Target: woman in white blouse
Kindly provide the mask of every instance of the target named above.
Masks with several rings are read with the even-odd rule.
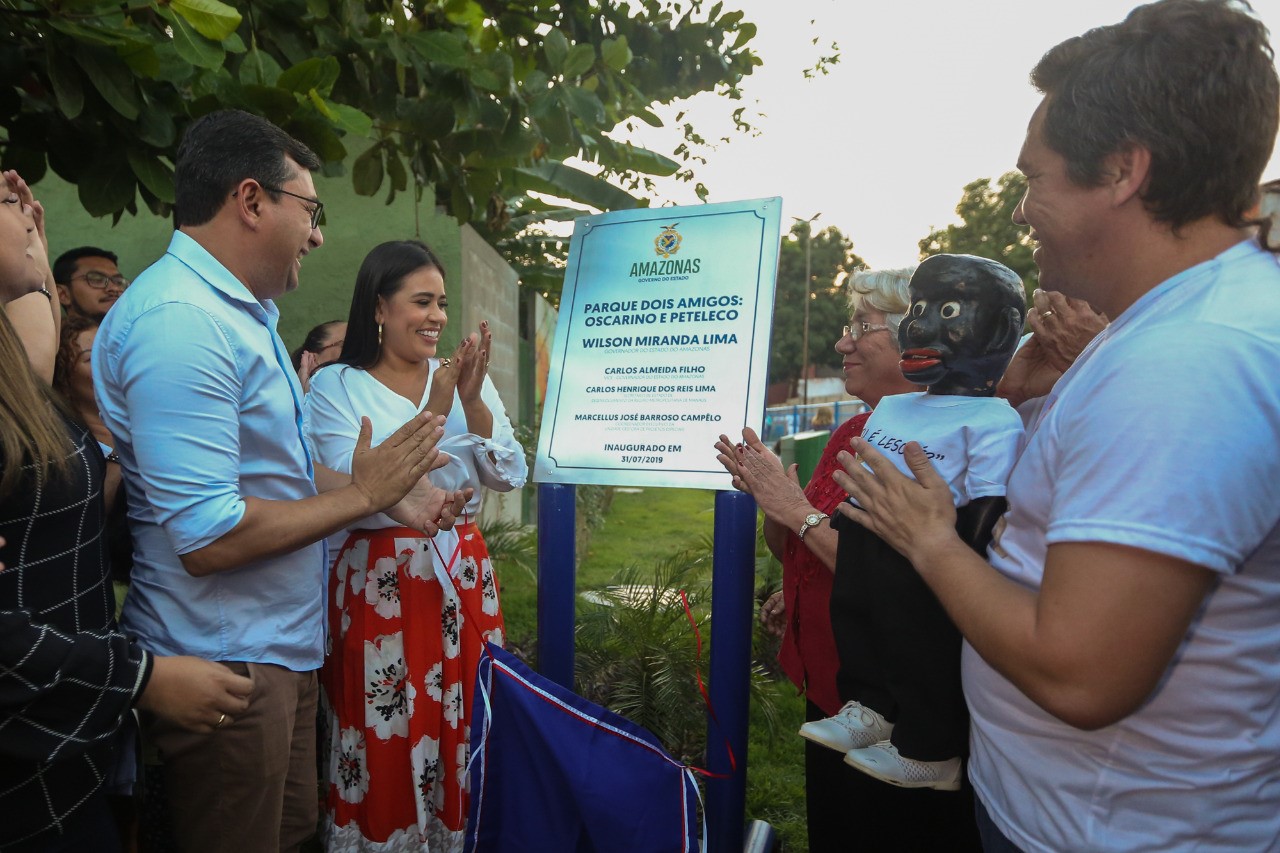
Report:
[[[528,468],[500,398],[487,373],[491,339],[487,324],[464,339],[450,358],[437,358],[438,340],[447,323],[444,271],[428,247],[415,240],[380,244],[368,254],[358,274],[341,358],[314,374],[304,408],[304,430],[317,463],[347,472],[363,414],[372,418],[375,445],[419,410],[448,415],[439,449],[451,455],[448,464],[430,474],[433,483],[448,490],[475,489],[456,527],[430,538],[380,515],[368,518],[331,543],[332,565],[327,603],[331,649],[322,672],[331,741],[327,783],[326,849],[336,850],[407,849],[419,842],[433,851],[461,850],[468,808],[464,787],[474,679],[484,640],[503,643],[503,623],[496,580],[476,519],[484,487],[504,492],[524,485]]]

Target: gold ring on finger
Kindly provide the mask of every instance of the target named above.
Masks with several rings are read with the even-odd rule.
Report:
[[[1042,319],[1046,319],[1053,316],[1054,312],[1051,310],[1046,310],[1040,312]]]
[[[441,365],[443,368],[447,368],[451,366],[451,358],[443,358],[441,361]]]
[[[221,713],[218,721],[214,724],[213,728],[217,729],[221,727],[227,719],[227,715],[225,713]]]

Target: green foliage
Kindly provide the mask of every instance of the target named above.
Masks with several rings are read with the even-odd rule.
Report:
[[[537,199],[526,197],[512,206],[513,217],[509,224],[510,230],[523,229],[518,233],[498,241],[496,247],[507,261],[520,272],[520,285],[542,295],[558,308],[570,243],[570,237],[553,234],[536,224],[548,221],[571,221],[581,215],[581,211],[547,203]]]
[[[660,561],[676,551],[701,549],[705,554],[710,552],[709,538],[713,529],[715,492],[695,489],[648,488],[641,491],[614,491],[606,522],[593,536],[585,549],[580,549],[578,573],[580,588],[597,588],[606,584],[623,568],[629,565],[647,565]]]
[[[764,518],[761,513],[757,518],[755,556],[755,598],[757,615],[760,607],[771,595],[782,588],[782,565],[768,547],[764,534]],[[781,639],[767,632],[757,619],[753,624],[752,645],[752,657],[762,671],[774,677],[781,677],[781,672],[776,660],[781,644]],[[707,537],[706,546],[708,550],[712,547],[711,537]]]
[[[829,227],[813,235],[810,260],[809,365],[839,369],[842,357],[832,349],[848,319],[847,294],[843,286],[844,274],[866,266],[865,262],[853,252],[853,242],[835,227]],[[795,381],[802,373],[805,260],[806,238],[810,225],[798,221],[781,243],[775,301],[769,382]]]
[[[764,517],[761,513],[757,519],[755,553],[755,566],[757,585],[757,597],[761,603],[771,594],[781,588],[782,578],[782,567],[780,561],[774,556],[767,543],[764,532]]]
[[[537,556],[537,528],[503,520],[482,521],[481,528],[498,581],[501,605],[505,622],[506,648],[524,660],[532,662],[535,644],[537,596],[536,562]]]
[[[714,493],[700,489],[647,489],[640,492],[618,492],[587,552],[580,551],[576,588],[581,592],[611,584],[641,583],[669,589],[678,588],[677,579],[688,579],[705,642],[708,638],[705,609]],[[806,851],[803,745],[793,734],[804,720],[804,701],[787,680],[762,678],[759,670],[753,675],[748,755],[747,816],[772,822],[788,851]],[[693,678],[689,663],[696,642],[681,607],[656,606],[654,595],[669,601],[670,593],[650,593],[640,614],[623,614],[581,600],[578,606],[582,625],[577,640],[578,687],[604,680],[594,672],[584,672],[583,653],[589,646],[603,670],[631,677],[634,685],[620,692],[635,698],[647,689],[655,698],[659,688],[644,681],[650,670],[634,662],[623,662],[625,656],[638,657],[637,644],[618,634],[635,629],[638,637],[659,635],[655,660],[676,659],[688,680]],[[533,659],[536,624],[536,579],[526,572],[501,572],[500,577],[509,648],[527,660]],[[658,722],[674,731],[673,741],[688,741],[690,750],[698,751],[707,726],[700,695],[689,704],[672,706],[675,719]],[[757,544],[757,582],[761,593],[777,587],[779,570],[760,539]],[[777,653],[777,640],[765,637],[757,622],[753,642],[758,664],[772,663]],[[679,693],[678,702],[688,702],[687,681],[677,690],[671,673],[662,689]],[[647,571],[618,569],[629,563],[651,566]],[[683,549],[685,556],[671,557]]]
[[[579,484],[575,486],[575,547],[579,555],[584,553],[594,531],[603,524],[613,499],[613,488],[608,486]],[[515,424],[515,437],[523,446],[529,471],[533,471],[539,439],[541,420],[540,407],[529,424]],[[536,550],[536,535],[533,543]]]
[[[633,567],[618,573],[612,586],[598,592],[604,603],[582,607],[577,627],[576,686],[582,695],[622,715],[651,731],[674,755],[684,761],[701,763],[706,740],[706,714],[697,686],[698,673],[706,679],[706,661],[696,660],[694,639],[677,591],[686,589],[691,607],[700,607],[709,596],[700,561],[689,552],[679,552],[646,571]],[[706,613],[697,620],[699,631],[706,631]]]
[[[1029,297],[1038,280],[1038,271],[1032,258],[1034,247],[1026,227],[1013,224],[1012,215],[1026,189],[1026,179],[1020,172],[1007,172],[996,180],[983,178],[966,185],[956,211],[962,223],[933,231],[919,242],[921,258],[940,253],[957,253],[970,254],[1000,261],[1022,276]]]
[[[575,487],[575,508],[576,514],[575,545],[579,554],[584,551],[593,534],[603,523],[613,499],[614,491],[612,487],[599,485],[580,484]]]
[[[674,756],[687,763],[701,764],[706,761],[707,710],[698,688],[698,679],[707,680],[706,643],[709,637],[710,555],[700,550],[677,552],[646,569],[631,566],[618,574],[610,586],[595,592],[600,603],[582,606],[577,627],[576,686],[580,694],[622,715],[652,732]],[[752,674],[752,698],[770,726],[776,719],[775,703],[762,672],[757,667]],[[684,591],[703,643],[703,656],[699,659],[696,635],[679,595]]]
[[[138,213],[139,203],[164,216],[172,199],[172,166],[181,132],[192,119],[218,108],[237,107],[265,116],[310,145],[323,158],[326,175],[344,174],[354,138],[365,153],[350,167],[354,186],[363,195],[433,188],[435,200],[459,221],[472,223],[492,239],[505,233],[531,190],[600,209],[642,206],[648,201],[618,187],[650,188],[649,176],[676,173],[676,161],[607,136],[633,118],[654,122],[649,106],[712,90],[738,100],[738,83],[760,63],[748,46],[756,28],[718,3],[707,9],[700,0],[647,0],[629,4],[532,2],[515,4],[484,0],[265,0],[235,8],[218,0],[143,0],[127,6],[116,0],[7,0],[0,8],[5,40],[0,50],[0,123],[4,161],[35,183],[50,169],[80,188],[81,203],[96,216]],[[575,156],[592,164],[598,175],[564,165]]]
[[[773,826],[781,843],[781,850],[787,853],[806,853],[808,846],[804,765],[804,742],[796,733],[805,720],[805,700],[785,678],[770,683],[767,689],[776,712],[776,721],[771,725],[763,709],[753,705],[750,716],[746,809],[748,819],[765,820]]]
[[[536,577],[537,539],[536,528],[505,519],[498,519],[481,523],[481,531],[494,566],[500,566],[505,570],[509,567],[519,568],[532,577]]]

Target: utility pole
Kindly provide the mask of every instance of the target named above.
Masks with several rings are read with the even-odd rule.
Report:
[[[808,402],[808,389],[809,348],[808,344],[810,319],[811,285],[811,248],[813,223],[820,217],[822,213],[816,213],[806,220],[800,217],[792,217],[796,222],[805,224],[805,268],[803,304],[802,349],[802,379],[804,383],[804,390],[802,400],[803,404],[807,406]]]

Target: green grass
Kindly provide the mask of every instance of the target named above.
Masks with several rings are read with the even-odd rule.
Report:
[[[594,533],[584,553],[578,555],[577,587],[579,591],[606,585],[619,571],[631,565],[648,566],[682,549],[699,547],[713,532],[715,491],[693,489],[651,488],[635,493],[615,491],[605,525]]]
[[[709,540],[713,529],[714,492],[694,489],[647,489],[638,493],[616,492],[612,500],[605,525],[592,536],[585,552],[577,554],[576,590],[580,592],[605,586],[622,570],[631,566],[649,566],[679,550],[700,546],[704,536]],[[500,579],[503,611],[509,640],[519,650],[530,648],[536,634],[537,602],[536,561],[531,555],[523,565],[505,557],[492,538],[486,535]]]
[[[518,654],[530,648],[536,634],[537,603],[536,552],[536,528],[522,529],[515,525],[501,523],[484,528],[485,539],[498,581],[501,605],[505,623],[506,646]]]
[[[652,488],[636,493],[616,492],[602,526],[594,532],[584,553],[578,553],[577,589],[581,591],[608,585],[620,571],[631,566],[649,567],[683,549],[705,549],[713,533],[715,492],[704,490]],[[752,706],[748,745],[747,818],[765,820],[774,826],[787,853],[805,853],[807,846],[804,804],[803,742],[794,734],[804,720],[804,701],[784,677],[769,686],[778,712],[777,728],[771,729],[757,707]],[[536,633],[536,579],[534,571],[497,559],[508,638],[517,649],[528,649]],[[756,643],[766,657],[776,654],[776,641]]]
[[[778,715],[776,730],[771,731],[754,705],[751,712],[748,739],[748,766],[746,816],[748,820],[760,819],[773,825],[781,842],[781,849],[787,853],[807,853],[808,845],[805,812],[804,742],[796,733],[805,720],[805,700],[788,680],[783,678],[773,683],[771,688]]]

